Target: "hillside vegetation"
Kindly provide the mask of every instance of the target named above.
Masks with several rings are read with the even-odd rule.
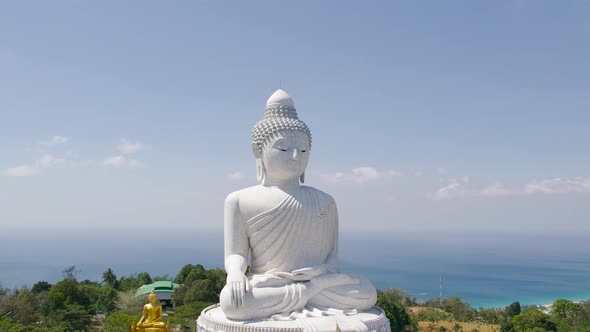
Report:
[[[82,331],[121,332],[128,331],[131,323],[139,320],[146,298],[135,298],[135,291],[141,286],[159,280],[169,280],[181,285],[171,296],[177,307],[165,309],[165,320],[169,320],[174,332],[195,331],[195,321],[204,308],[219,301],[219,293],[225,284],[226,272],[220,269],[206,269],[200,264],[187,264],[173,278],[166,276],[152,277],[146,272],[118,278],[110,268],[105,271],[101,282],[77,279],[77,270],[73,266],[64,270],[64,278],[54,284],[41,280],[30,288],[10,289],[0,287],[0,332],[71,332]],[[430,300],[425,303],[417,303],[407,292],[397,289],[378,290],[377,305],[383,308],[391,324],[392,332],[400,331],[539,332],[547,331],[584,332],[590,331],[590,303],[576,303],[563,299],[555,300],[551,313],[547,314],[535,307],[521,308],[520,303],[515,302],[505,308],[487,309],[475,309],[458,297]]]

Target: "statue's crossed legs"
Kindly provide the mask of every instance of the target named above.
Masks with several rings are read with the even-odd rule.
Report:
[[[307,281],[297,282],[285,278],[271,277],[264,275],[255,275],[249,276],[251,290],[245,293],[241,303],[237,305],[232,304],[232,291],[226,286],[220,294],[220,301],[221,307],[227,318],[235,320],[246,320],[270,316],[283,313],[290,313],[308,306],[320,309],[357,310],[361,311],[371,308],[376,300],[376,290],[368,280],[338,273],[327,273]]]

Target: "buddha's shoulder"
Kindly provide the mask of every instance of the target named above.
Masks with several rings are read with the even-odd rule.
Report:
[[[275,200],[281,200],[284,198],[282,194],[275,189],[260,185],[253,186],[236,191],[229,194],[226,199],[226,204],[234,204],[239,205],[248,204],[246,205],[255,204],[259,204],[263,201],[271,202]]]
[[[227,196],[225,200],[226,204],[234,205],[238,205],[240,202],[240,200],[248,199],[250,197],[257,196],[260,192],[260,186],[253,186],[251,187],[245,188],[231,193]]]
[[[329,194],[316,188],[308,186],[301,186],[303,190],[309,191],[307,192],[313,194],[318,198],[318,200],[324,204],[335,204],[335,201],[333,197]]]
[[[284,193],[279,193],[274,189],[260,185],[257,185],[239,190],[231,193],[228,195],[225,202],[230,205],[237,206],[245,204],[246,205],[254,204],[259,205],[262,201],[275,204],[280,202],[285,198]],[[334,198],[330,195],[316,188],[307,186],[301,186],[301,190],[313,195],[324,205],[336,204]]]

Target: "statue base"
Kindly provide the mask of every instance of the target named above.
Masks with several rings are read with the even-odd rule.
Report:
[[[208,307],[204,309],[197,321],[197,332],[334,332],[338,331],[347,332],[391,332],[390,324],[384,312],[381,308],[375,306],[369,310],[352,314],[335,311],[310,311],[293,314],[289,316],[276,315],[270,318],[250,320],[248,321],[235,321],[226,318],[223,312],[218,304]]]

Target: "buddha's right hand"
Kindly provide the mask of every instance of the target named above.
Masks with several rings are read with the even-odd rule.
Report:
[[[226,283],[226,287],[228,287],[231,299],[232,306],[236,308],[244,306],[245,298],[245,293],[250,291],[250,285],[248,280],[245,274],[241,272],[233,272],[228,274]]]

